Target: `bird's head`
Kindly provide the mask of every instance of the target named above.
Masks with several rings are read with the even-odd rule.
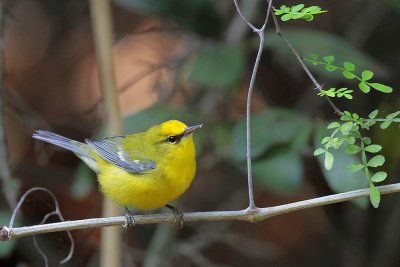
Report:
[[[194,155],[194,148],[193,139],[192,135],[194,131],[202,127],[202,125],[188,126],[181,122],[177,120],[169,120],[151,128],[149,130],[155,141],[159,144],[160,152],[165,153],[171,154],[184,153],[188,153],[188,150],[193,150],[193,153],[189,153]]]

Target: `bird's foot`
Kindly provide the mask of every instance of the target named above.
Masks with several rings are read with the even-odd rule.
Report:
[[[184,216],[182,212],[181,212],[175,207],[171,205],[167,204],[165,207],[169,208],[174,214],[174,222],[176,226],[180,229],[184,228],[183,227],[184,221]]]
[[[125,224],[122,226],[125,228],[131,227],[135,226],[135,221],[133,215],[127,207],[125,207]]]

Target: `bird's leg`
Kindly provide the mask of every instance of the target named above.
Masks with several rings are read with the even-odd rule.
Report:
[[[184,217],[182,212],[181,212],[175,207],[171,205],[167,204],[165,207],[169,208],[174,214],[174,222],[180,230],[181,229],[183,228],[184,221]]]
[[[125,214],[126,220],[124,225],[122,226],[126,228],[129,227],[135,226],[135,221],[133,215],[127,207],[125,205]]]

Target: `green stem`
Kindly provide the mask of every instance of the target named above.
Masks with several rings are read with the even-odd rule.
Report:
[[[364,147],[365,148],[364,142],[362,138],[362,135],[360,139],[361,145],[361,154],[363,165],[365,166],[364,168],[365,174],[369,182],[370,181],[371,183],[371,180],[369,172],[367,165],[366,155],[365,151]]]
[[[377,121],[387,121],[400,122],[400,118],[386,119],[382,119],[384,118],[380,119],[379,118],[377,119],[361,119],[360,121],[364,122],[368,122],[372,120]]]
[[[314,15],[324,13],[329,11],[324,10],[326,11],[321,11],[312,13],[308,13],[296,12],[287,11],[282,13],[283,14],[290,14],[295,15],[299,14],[308,15]]]
[[[330,65],[333,66],[337,67],[337,69],[341,69],[340,70],[349,72],[353,74],[355,78],[359,80],[360,82],[364,82],[368,84],[368,82],[364,81],[359,77],[352,72],[338,66],[337,65],[329,64],[325,62],[316,61],[303,58],[304,61],[310,62],[314,64],[318,64],[326,66]]]

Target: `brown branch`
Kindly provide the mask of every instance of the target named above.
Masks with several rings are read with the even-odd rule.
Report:
[[[321,91],[322,87],[317,81],[308,68],[304,63],[301,56],[293,47],[284,35],[281,30],[280,27],[278,20],[273,12],[274,11],[271,11],[271,15],[272,15],[276,30],[277,35],[278,34],[289,49],[294,55],[300,65],[309,77],[314,84],[316,90]],[[344,115],[328,96],[325,95],[324,97],[333,109],[335,113],[336,113],[341,116]],[[269,1],[272,2],[272,0]]]

